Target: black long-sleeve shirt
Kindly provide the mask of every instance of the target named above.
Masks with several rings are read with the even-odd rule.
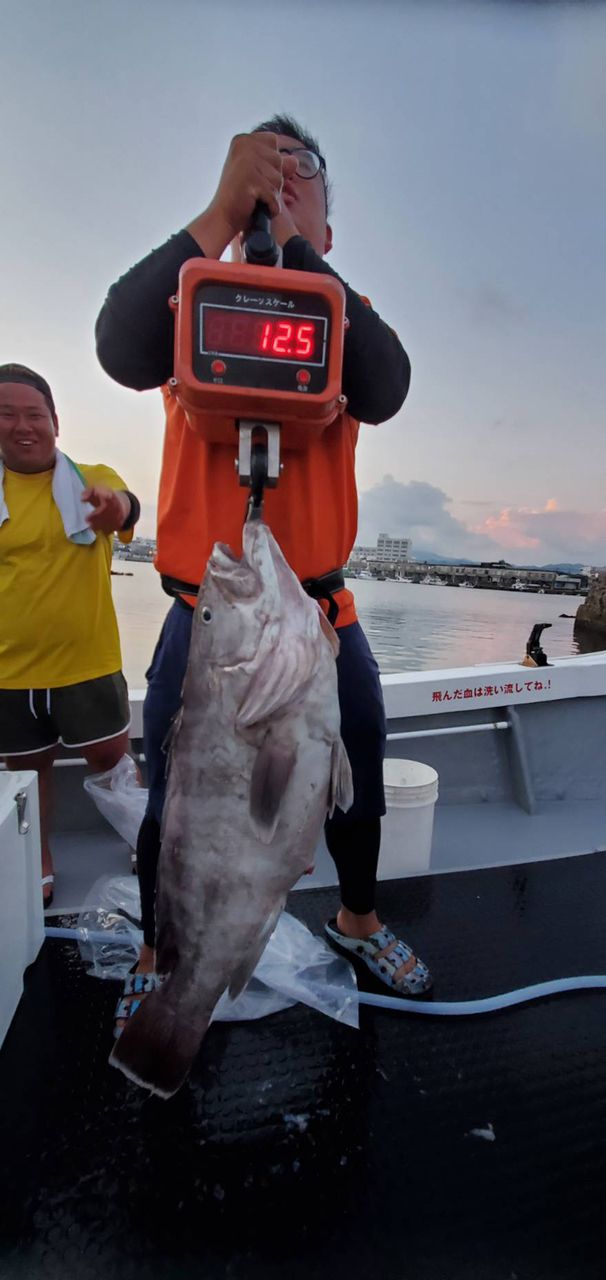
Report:
[[[174,320],[168,305],[168,298],[177,292],[179,271],[183,263],[192,257],[204,257],[203,251],[187,230],[182,230],[148,255],[111,286],[96,325],[97,352],[102,368],[117,382],[133,389],[144,390],[164,385],[173,374]],[[408,357],[395,332],[342,280],[346,295],[346,313],[349,323],[344,345],[343,386],[350,414],[359,421],[377,425],[394,416],[404,402],[410,382],[410,365]],[[283,266],[289,269],[326,274],[340,278],[303,237],[297,235],[288,240],[283,249]]]

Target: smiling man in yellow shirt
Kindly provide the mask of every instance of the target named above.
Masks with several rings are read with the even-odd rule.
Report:
[[[44,379],[22,365],[0,365],[0,754],[11,769],[35,769],[39,775],[44,905],[50,905],[54,881],[49,836],[52,766],[59,744],[79,750],[96,773],[115,767],[128,747],[129,706],[126,684],[121,669],[121,652],[110,579],[113,532],[125,543],[131,540],[140,505],[116,472],[103,465],[76,465],[57,449],[58,421],[50,388]]]

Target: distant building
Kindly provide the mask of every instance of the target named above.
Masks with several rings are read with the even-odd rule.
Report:
[[[389,563],[394,564],[406,561],[408,560],[411,546],[411,542],[410,538],[393,538],[381,532],[378,537],[377,546],[377,560],[381,563]]]
[[[156,552],[156,543],[155,539],[136,537],[128,544],[114,543],[113,554],[115,559],[136,561],[143,562],[152,562]]]
[[[408,582],[440,582],[453,587],[464,585],[470,587],[573,595],[586,593],[590,580],[587,573],[570,574],[548,569],[514,566],[504,560],[475,563],[439,563],[413,560],[411,556],[412,541],[407,538],[393,538],[380,533],[376,546],[355,545],[346,568],[354,577],[366,569],[375,577],[397,578],[404,573]]]
[[[395,565],[404,563],[409,560],[412,543],[410,538],[393,538],[381,532],[375,546],[356,545],[351,553],[350,562],[364,562],[368,564],[391,564]]]
[[[356,545],[353,549],[350,558],[350,562],[361,562],[372,563],[376,562],[377,554],[377,550],[376,546],[372,547],[370,546]]]

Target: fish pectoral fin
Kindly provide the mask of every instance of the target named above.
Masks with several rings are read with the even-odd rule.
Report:
[[[295,766],[297,755],[297,745],[285,735],[269,730],[257,754],[251,777],[250,790],[250,818],[255,835],[264,843],[270,843],[274,836],[278,821],[281,803]]]
[[[238,710],[237,722],[240,727],[247,727],[264,720],[293,703],[313,675],[317,665],[317,653],[316,646],[302,637],[289,635],[287,639],[280,641],[260,663],[254,674],[247,692]]]
[[[333,743],[331,758],[331,771],[328,796],[328,809],[331,818],[337,805],[343,812],[347,812],[352,806],[354,799],[354,793],[352,773],[348,755],[342,739],[340,735]]]
[[[276,926],[279,917],[284,907],[285,899],[281,899],[269,915],[258,938],[247,951],[245,958],[237,967],[232,974],[228,990],[230,998],[235,1001],[248,984],[271,936]]]

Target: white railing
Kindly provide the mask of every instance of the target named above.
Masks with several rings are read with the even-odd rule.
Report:
[[[486,711],[493,714],[514,706],[583,697],[606,697],[606,652],[555,659],[549,667],[527,668],[515,663],[487,664],[467,667],[385,674],[381,679],[388,721],[439,714]],[[389,740],[426,736],[430,737],[465,731],[474,732],[509,728],[508,722],[498,719],[473,725],[420,729],[388,734]],[[131,689],[130,694],[131,715],[130,738],[139,740],[143,734],[142,714],[145,689]],[[79,758],[56,761],[59,765],[78,764]]]
[[[382,675],[381,680],[388,720],[454,712],[485,711],[492,712],[512,706],[579,697],[606,696],[606,652],[557,659],[547,668],[526,668],[517,663],[489,664],[468,667],[409,672]],[[131,690],[130,696],[132,715],[131,736],[138,739],[142,734],[142,705],[146,690]]]

